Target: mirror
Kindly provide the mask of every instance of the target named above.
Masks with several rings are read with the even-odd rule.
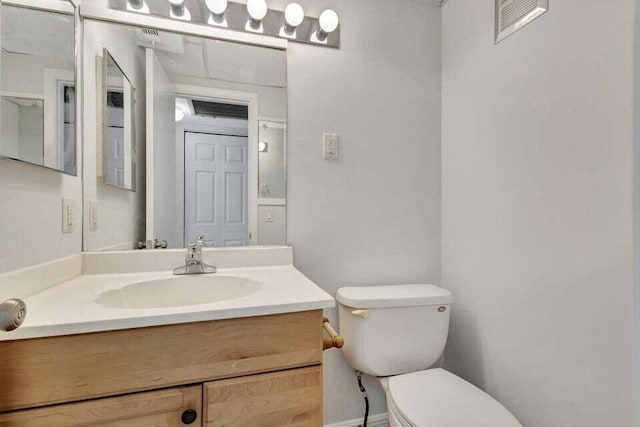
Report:
[[[77,174],[75,128],[76,124],[75,103],[75,22],[74,9],[71,3],[64,2],[60,11],[42,10],[1,3],[1,59],[2,69],[0,85],[1,102],[0,107],[0,156],[52,169],[71,175]]]
[[[135,190],[135,164],[136,159],[135,152],[135,89],[126,75],[106,48],[103,51],[103,86],[102,90],[103,104],[102,118],[103,126],[103,170],[105,183],[112,186],[128,190]]]
[[[121,144],[113,142],[115,138],[105,130],[103,150],[93,144],[95,130],[85,128],[85,188],[84,249],[88,251],[142,248],[181,248],[202,237],[209,247],[286,244],[286,55],[285,51],[112,23],[85,20],[84,33],[85,37],[83,76],[85,83],[85,118],[96,117],[96,107],[91,105],[95,95],[91,87],[95,77],[96,55],[106,59],[109,76],[125,86],[109,85],[104,94],[105,111],[111,108],[126,130],[128,117],[131,121],[131,142],[128,146],[126,131]],[[131,168],[127,171],[128,159],[123,163],[117,156],[107,157],[109,151],[131,158]],[[131,115],[127,110],[127,84],[131,88]],[[97,176],[100,168],[104,168],[104,180]],[[130,184],[137,192],[122,191]],[[106,126],[110,112],[104,116]]]

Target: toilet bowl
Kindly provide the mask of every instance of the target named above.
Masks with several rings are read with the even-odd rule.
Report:
[[[429,426],[466,427],[521,427],[520,423],[507,409],[485,392],[453,374],[443,369],[435,368],[387,378],[380,380],[386,392],[390,427]]]
[[[377,377],[386,394],[389,423],[391,427],[522,427],[515,417],[493,397],[461,378],[443,369],[432,367],[442,355],[447,339],[452,295],[444,289],[430,285],[396,285],[372,287],[345,287],[338,290],[336,297],[339,303],[340,331],[345,340],[343,351],[348,362],[356,370]]]

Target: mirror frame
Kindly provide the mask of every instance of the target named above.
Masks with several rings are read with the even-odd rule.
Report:
[[[79,54],[82,41],[80,34],[81,24],[79,6],[74,0],[60,0],[58,5],[54,2],[43,0],[1,0],[0,7],[3,5],[60,14],[73,17],[74,47],[73,73],[75,96],[74,102],[75,106],[74,153],[74,173],[70,172],[42,164],[33,163],[22,159],[5,156],[0,153],[0,158],[6,160],[13,161],[57,172],[68,176],[81,177],[79,171],[81,168],[78,164],[79,157],[78,152],[83,149],[79,135],[82,129],[81,123],[82,119],[82,106],[80,93],[81,85],[79,81],[79,74],[78,69],[80,62]],[[0,86],[0,94],[3,89]]]
[[[102,69],[102,113],[101,121],[102,125],[102,163],[101,165],[104,184],[122,190],[136,192],[137,188],[137,164],[136,160],[137,144],[135,126],[135,120],[136,88],[131,81],[122,68],[110,53],[107,48],[103,48]],[[107,153],[107,125],[106,121],[108,105],[108,94],[109,90],[108,81],[108,76],[109,58],[120,72],[131,88],[131,99],[132,105],[130,106],[131,112],[131,127],[130,131],[132,155],[131,159],[133,180],[131,187],[120,186],[107,182],[106,169],[105,165]]]

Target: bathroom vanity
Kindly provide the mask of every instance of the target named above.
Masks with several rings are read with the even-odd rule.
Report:
[[[0,426],[16,426],[87,425],[109,423],[118,425],[157,425],[202,425],[211,426],[234,425],[322,425],[322,362],[321,311],[315,311],[224,320],[5,342],[0,343],[0,370],[3,374],[0,405],[2,411],[45,406],[40,408],[0,414]]]
[[[156,425],[160,426],[299,425],[322,426],[322,308],[333,307],[334,300],[292,266],[277,264],[290,258],[291,248],[204,251],[205,260],[222,265],[217,274],[178,277],[167,271],[127,272],[127,262],[139,269],[153,269],[153,263],[178,261],[184,252],[176,250],[130,253],[85,254],[81,274],[25,298],[29,312],[25,323],[16,330],[0,335],[0,426],[105,425],[121,426]],[[157,297],[166,291],[161,287],[155,286],[156,296],[149,294],[147,307],[127,291],[141,284],[146,288],[170,280],[170,290],[182,285],[200,304],[172,305],[171,299]],[[207,280],[214,284],[236,278],[235,287],[245,281],[255,285],[250,294],[221,299],[212,294],[192,295],[199,291],[189,284]],[[245,251],[259,265],[228,268],[234,262],[227,255],[244,257]],[[42,276],[46,271],[23,271],[23,282]],[[118,305],[103,296],[119,293]],[[268,254],[263,263],[257,253]],[[159,307],[157,301],[170,301]]]
[[[50,183],[55,194],[34,190],[36,209],[26,205],[18,217],[35,215],[28,229],[19,227],[0,237],[12,245],[15,261],[0,273],[0,299],[20,308],[0,317],[0,329],[12,329],[23,316],[21,299],[26,305],[26,319],[15,331],[0,331],[0,426],[251,426],[322,425],[322,393],[323,309],[334,307],[334,299],[292,266],[292,249],[286,246],[287,50],[288,42],[314,43],[319,48],[340,46],[337,14],[326,10],[322,27],[317,17],[303,17],[296,37],[280,36],[275,24],[285,18],[281,10],[268,10],[264,31],[244,30],[248,9],[244,3],[229,2],[226,25],[210,21],[209,6],[201,1],[170,9],[166,0],[137,0],[110,3],[45,0],[2,0],[2,67],[0,127],[3,131],[0,162],[20,171],[20,182]]]

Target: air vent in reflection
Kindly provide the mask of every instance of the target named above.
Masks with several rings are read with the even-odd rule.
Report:
[[[199,116],[214,117],[222,117],[233,118],[248,119],[248,107],[245,105],[241,105],[229,104],[196,100],[192,100],[192,102],[195,114]]]
[[[495,42],[497,43],[514,33],[547,11],[549,7],[549,0],[496,0]]]

